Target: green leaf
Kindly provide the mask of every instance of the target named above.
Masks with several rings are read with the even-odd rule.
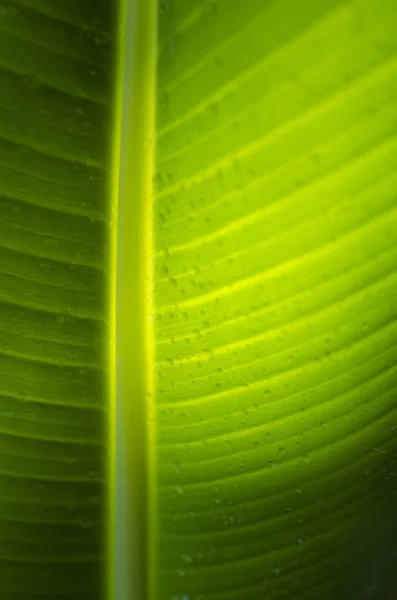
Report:
[[[0,0],[0,596],[2,600],[201,600],[357,600],[394,598],[397,555],[396,419],[397,113],[397,6],[394,0],[107,0]]]

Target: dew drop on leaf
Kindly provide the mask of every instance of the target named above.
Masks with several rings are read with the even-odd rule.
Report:
[[[192,561],[192,557],[188,554],[184,554],[183,553],[182,558],[185,562],[191,563]]]

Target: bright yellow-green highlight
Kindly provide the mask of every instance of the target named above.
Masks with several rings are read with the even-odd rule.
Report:
[[[397,186],[397,75],[396,4],[391,1],[228,1],[173,4],[160,18],[157,111],[157,167],[155,203],[155,278],[157,393],[159,456],[159,599],[215,600],[352,598],[391,598],[396,498],[395,486],[397,351],[396,296]]]

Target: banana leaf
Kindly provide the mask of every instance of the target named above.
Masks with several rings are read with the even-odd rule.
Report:
[[[254,600],[393,600],[396,596],[397,526],[397,3],[391,0],[0,0],[0,600]]]

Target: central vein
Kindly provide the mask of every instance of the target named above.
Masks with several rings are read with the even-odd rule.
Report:
[[[109,600],[147,600],[154,597],[154,569],[151,565],[154,558],[154,497],[154,407],[153,403],[154,385],[153,335],[151,321],[152,307],[152,199],[155,79],[156,0],[122,0],[118,27],[117,76],[113,159],[111,249],[112,280],[110,349],[111,355],[110,402],[111,406],[110,429],[110,503],[110,520],[112,524],[109,540],[111,572],[109,578]]]

